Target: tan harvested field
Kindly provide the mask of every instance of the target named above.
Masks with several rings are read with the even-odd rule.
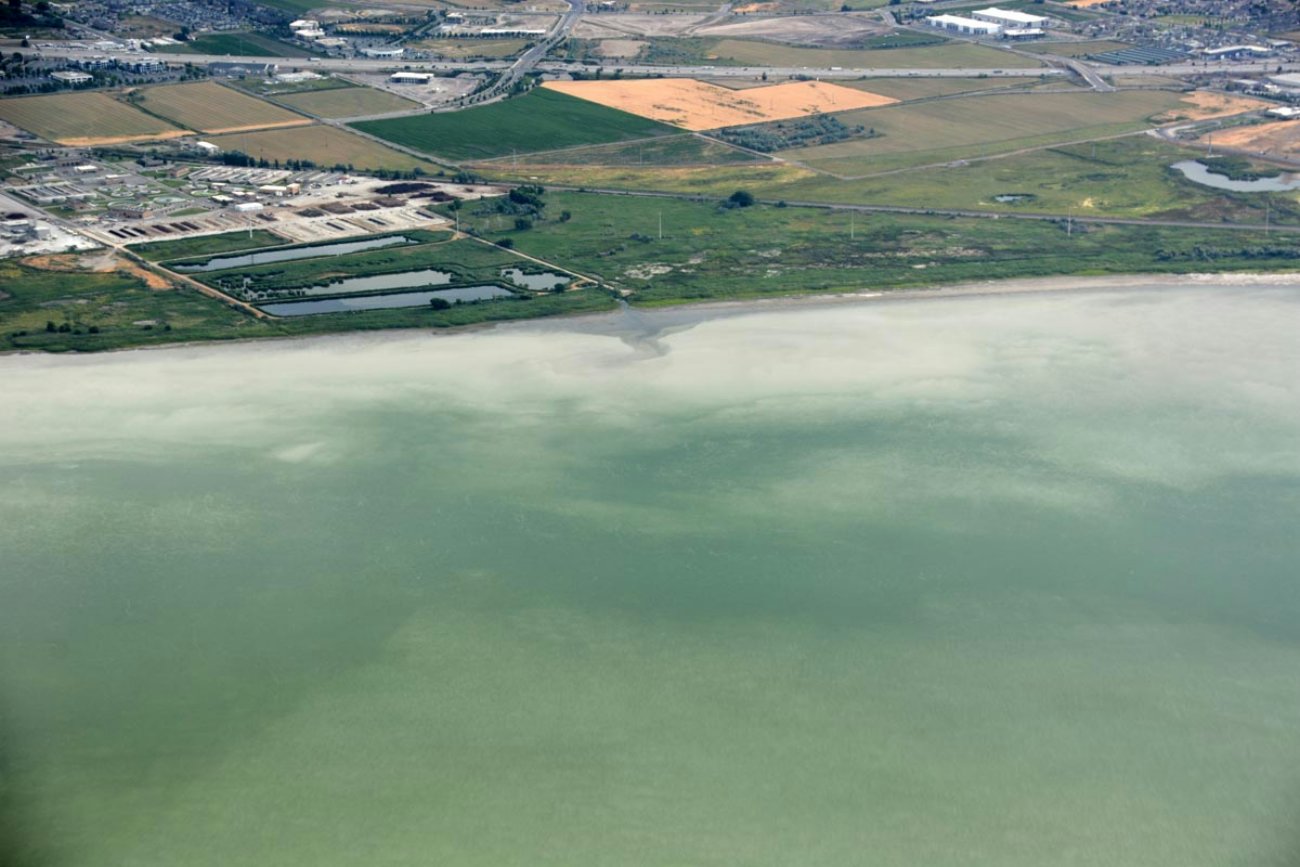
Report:
[[[433,164],[335,127],[317,124],[310,126],[229,134],[212,137],[211,141],[224,149],[241,151],[253,157],[282,162],[294,159],[309,160],[322,167],[350,165],[357,169],[383,169],[407,171],[418,167],[431,173],[439,168]]]
[[[572,96],[693,131],[697,131],[805,116],[814,113],[825,113],[890,105],[897,101],[889,97],[823,82],[792,82],[741,91],[731,90],[691,79],[644,79],[640,80],[549,82],[543,86]]]
[[[147,88],[138,92],[141,106],[151,112],[162,116],[191,129],[210,134],[306,125],[311,120],[280,107],[213,82],[198,82]]]
[[[863,89],[905,101],[957,94],[1031,87],[1042,82],[1038,77],[1013,78],[1005,77],[989,78],[911,77],[907,78],[874,78],[860,81],[844,82],[846,86]]]
[[[1153,125],[1152,117],[1180,106],[1182,94],[1159,91],[1133,91],[1109,93],[1083,91],[1072,93],[1019,93],[978,95],[955,99],[904,104],[876,110],[851,112],[840,117],[845,124],[859,124],[874,130],[877,136],[781,152],[781,156],[840,176],[857,176],[911,166],[934,164],[1134,132]]]
[[[336,89],[304,92],[279,96],[278,100],[308,114],[328,118],[350,118],[420,109],[421,104],[385,91],[364,87],[349,87]]]
[[[153,117],[102,92],[78,92],[51,95],[0,99],[0,119],[49,140],[72,146],[92,146],[113,144],[136,140],[172,138],[187,135],[188,131],[179,129],[163,120]]]
[[[752,40],[722,39],[709,52],[720,59],[728,59],[742,65],[759,66],[827,68],[835,66],[846,68],[897,69],[910,68],[923,69],[967,67],[973,69],[1010,69],[1039,67],[1043,65],[1032,58],[980,45],[962,42],[904,48],[870,49],[806,48]]]
[[[1162,123],[1169,123],[1185,120],[1204,120],[1271,108],[1276,104],[1261,100],[1247,97],[1203,91],[1194,91],[1183,96],[1181,104],[1162,115],[1156,116],[1155,120]]]
[[[1214,132],[1211,136],[1203,137],[1200,142],[1207,145],[1212,141],[1214,146],[1248,151],[1254,154],[1293,157],[1300,153],[1300,120],[1285,120],[1256,125],[1239,127]]]

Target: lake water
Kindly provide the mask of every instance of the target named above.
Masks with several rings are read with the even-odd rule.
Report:
[[[376,309],[387,309],[425,306],[434,298],[441,298],[451,302],[459,301],[466,302],[513,296],[510,291],[496,285],[478,285],[439,290],[322,299],[311,301],[296,301],[260,304],[261,309],[275,316],[292,316]]]
[[[411,239],[401,236],[386,236],[292,249],[272,250],[233,256],[215,257],[201,264],[168,266],[183,273],[205,272],[279,262],[339,255],[414,243]]]
[[[1283,174],[1276,177],[1247,181],[1230,179],[1227,175],[1213,172],[1203,163],[1193,160],[1185,160],[1172,165],[1172,167],[1194,182],[1213,188],[1241,192],[1280,192],[1300,189],[1300,176],[1292,174]]]
[[[742,312],[662,311],[441,336],[407,333],[62,357],[0,357],[0,758],[3,862],[148,867],[723,865],[1285,867],[1300,857],[1300,343],[1300,291],[1240,286],[748,308]]]

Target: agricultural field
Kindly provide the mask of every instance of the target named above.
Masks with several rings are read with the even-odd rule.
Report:
[[[785,83],[740,91],[731,90],[690,79],[641,79],[633,80],[548,82],[544,88],[689,130],[697,131],[799,117],[812,114],[882,106],[894,103],[893,99],[869,92],[816,81]]]
[[[357,117],[419,109],[420,104],[385,91],[366,87],[346,87],[308,91],[278,96],[278,101],[311,115],[332,119],[339,118]]]
[[[335,127],[316,124],[310,127],[297,127],[228,134],[213,137],[211,141],[223,149],[240,151],[253,157],[271,161],[308,160],[321,167],[350,166],[357,170],[411,171],[417,169],[431,173],[439,170],[437,165]]]
[[[280,107],[214,82],[201,82],[159,86],[131,92],[131,96],[145,110],[197,131],[210,134],[307,125],[311,120]]]
[[[530,172],[540,165],[567,166],[709,166],[727,164],[760,162],[764,158],[713,140],[692,134],[683,134],[633,142],[572,148],[529,155],[527,165]],[[501,157],[494,160],[474,165],[486,171],[510,171],[513,157]]]
[[[228,82],[232,86],[258,96],[272,96],[286,94],[345,88],[356,86],[350,81],[332,76],[327,76],[319,79],[304,81],[282,81],[257,78],[247,78]]]
[[[863,89],[902,101],[909,101],[958,94],[1028,88],[1053,79],[1040,77],[1009,78],[1005,77],[963,78],[939,77],[906,77],[902,78],[873,78],[844,82],[844,86]]]
[[[1206,267],[1198,254],[1211,249],[1217,270],[1272,268],[1300,270],[1300,236],[1270,237],[1266,233],[1160,227],[1076,225],[1068,236],[1064,221],[1031,221],[896,215],[849,214],[822,209],[760,205],[744,208],[720,209],[716,203],[551,191],[550,207],[570,211],[572,220],[542,222],[528,232],[494,231],[485,219],[475,227],[489,239],[510,238],[518,250],[600,278],[614,288],[632,293],[631,302],[650,304],[812,292],[890,289],[989,279],[1087,273],[1191,272]],[[665,228],[662,240],[657,236],[660,217]]]
[[[973,69],[1005,69],[1034,68],[1042,65],[1033,59],[988,47],[961,42],[912,48],[870,49],[838,49],[804,48],[747,40],[725,39],[719,41],[709,52],[718,59],[749,66],[803,67],[826,68],[835,66],[847,68],[930,68],[969,67]]]
[[[357,123],[355,128],[394,143],[454,160],[485,159],[504,155],[654,137],[678,132],[672,127],[543,88],[538,88],[522,96],[505,101],[448,114],[430,114]]]
[[[94,146],[149,139],[163,139],[189,135],[188,131],[179,129],[168,122],[145,113],[102,92],[74,92],[60,94],[0,99],[0,119],[46,139],[70,146]]]
[[[1100,94],[1095,92],[991,95],[904,105],[839,115],[843,123],[865,125],[876,131],[877,137],[784,152],[780,155],[839,176],[857,176],[880,171],[973,158],[1025,148],[1074,141],[1083,141],[1140,129],[1153,125],[1152,117],[1183,107],[1182,95],[1159,91],[1135,91]]]
[[[206,33],[198,35],[189,41],[175,46],[168,46],[168,52],[213,55],[286,57],[286,58],[303,58],[311,56],[312,52],[261,34],[242,32],[229,32],[227,33]]]

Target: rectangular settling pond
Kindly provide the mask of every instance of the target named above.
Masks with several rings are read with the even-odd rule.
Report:
[[[334,298],[306,301],[286,302],[261,305],[263,311],[276,316],[294,316],[367,310],[418,307],[426,305],[434,298],[441,298],[451,302],[459,301],[466,302],[513,296],[510,291],[496,285],[478,285],[439,290],[431,290],[389,294]]]
[[[200,264],[188,264],[169,266],[175,271],[185,273],[208,272],[248,266],[329,256],[336,256],[394,246],[418,243],[404,235],[383,237],[305,247],[254,252],[233,256],[214,257]]]

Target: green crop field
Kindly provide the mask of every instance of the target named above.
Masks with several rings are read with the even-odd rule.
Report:
[[[181,45],[168,47],[169,52],[215,55],[248,56],[263,56],[301,58],[310,56],[311,52],[299,47],[257,33],[241,32],[204,33]]]
[[[936,68],[963,67],[991,69],[1014,69],[1039,67],[1040,63],[1032,59],[991,48],[962,42],[953,42],[941,45],[912,48],[872,49],[821,49],[796,47],[749,40],[723,39],[713,46],[710,53],[720,59],[743,65],[823,68],[835,66],[847,68]]]
[[[558,151],[535,153],[528,158],[528,165],[647,166],[671,166],[716,165],[765,161],[764,158],[717,141],[694,134],[684,134],[639,141],[563,149]],[[476,164],[487,170],[508,170],[514,161],[512,157],[500,157],[493,161]]]
[[[420,104],[388,92],[367,87],[348,87],[327,89],[288,94],[277,97],[280,102],[309,114],[330,119],[356,117],[419,109]]]
[[[879,136],[785,152],[780,155],[838,175],[853,176],[903,167],[963,159],[1034,146],[1094,138],[1140,129],[1151,124],[1150,117],[1180,104],[1180,94],[1157,91],[1134,91],[1102,94],[1093,92],[989,95],[848,112],[838,116],[846,125],[860,124],[876,130]]]
[[[410,171],[417,168],[428,173],[438,171],[437,165],[336,127],[316,124],[309,127],[295,127],[216,136],[209,139],[224,150],[237,150],[257,158],[271,161],[308,160],[321,167],[351,166],[356,170],[371,170]]]
[[[309,119],[258,98],[240,92],[212,81],[152,87],[133,92],[132,96],[144,110],[171,120],[180,125],[206,133],[229,132],[239,130],[307,124]]]
[[[678,133],[677,129],[627,113],[545,89],[536,89],[523,96],[502,102],[452,113],[422,115],[357,123],[354,127],[370,134],[401,145],[454,160],[486,159],[518,152],[525,153]]]
[[[49,140],[72,145],[104,144],[139,139],[184,135],[184,131],[161,119],[153,117],[102,92],[75,92],[51,95],[0,99],[0,119]]]

